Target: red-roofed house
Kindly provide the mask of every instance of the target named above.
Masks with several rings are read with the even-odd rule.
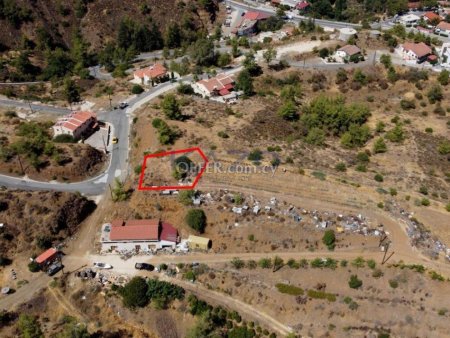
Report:
[[[425,21],[430,23],[435,24],[439,23],[442,19],[439,15],[433,12],[430,11],[425,13],[422,16]]]
[[[41,267],[41,269],[47,266],[48,266],[55,261],[60,259],[60,253],[56,248],[51,248],[45,251],[33,260]]]
[[[167,70],[163,65],[159,63],[155,63],[155,64],[146,68],[142,68],[134,72],[134,77],[135,81],[139,81],[140,83],[145,85],[163,82],[168,80],[169,76]]]
[[[247,11],[236,26],[231,32],[240,36],[246,36],[251,35],[257,32],[257,22],[268,19],[270,15],[265,13],[253,11]]]
[[[53,125],[54,136],[65,134],[71,135],[75,139],[79,139],[83,137],[89,136],[94,130],[97,126],[97,120],[95,114],[91,112],[85,111],[77,111],[79,112],[74,112],[67,115],[62,118],[58,119],[54,126]]]
[[[419,63],[426,61],[427,57],[432,54],[432,51],[430,47],[424,43],[423,42],[419,43],[414,43],[406,42],[398,48],[398,53],[402,56],[404,60],[411,60],[416,61]]]
[[[141,251],[148,252],[157,250],[168,247],[174,249],[176,245],[179,241],[178,232],[171,224],[155,219],[129,220],[127,221],[119,219],[103,225],[101,238],[102,246],[102,251],[106,252],[117,251]]]
[[[221,101],[226,101],[229,95],[231,95],[234,90],[235,81],[232,75],[228,75],[224,73],[220,73],[215,77],[198,81],[193,86],[194,91],[204,97],[217,98],[217,97],[221,98]],[[232,95],[234,99],[236,95]]]
[[[303,1],[298,2],[296,6],[296,9],[299,10],[300,13],[306,13],[311,7],[309,3],[309,2],[303,0]]]

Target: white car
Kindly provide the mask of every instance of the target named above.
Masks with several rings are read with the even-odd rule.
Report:
[[[98,268],[101,269],[112,269],[113,267],[112,265],[105,263],[98,262],[94,262],[93,265],[93,266]]]

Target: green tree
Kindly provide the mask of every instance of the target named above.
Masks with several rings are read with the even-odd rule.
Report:
[[[18,328],[22,338],[44,338],[44,335],[41,329],[41,327],[37,317],[25,314],[20,314],[18,321]]]
[[[253,86],[253,80],[251,76],[249,71],[247,69],[243,69],[239,74],[237,78],[236,85],[237,89],[242,90],[246,96],[250,96],[252,95],[254,91]]]
[[[144,89],[141,85],[137,84],[136,84],[132,86],[131,93],[133,94],[137,94],[135,95],[141,94],[144,90]]]
[[[230,64],[232,60],[231,57],[232,56],[228,53],[226,52],[221,54],[220,53],[218,60],[218,66],[220,67],[224,67]]]
[[[333,230],[326,230],[322,238],[322,242],[327,246],[329,250],[333,250],[335,247],[336,238],[335,233]]]
[[[373,146],[373,151],[375,154],[379,153],[383,153],[387,151],[387,147],[385,143],[383,138],[381,137],[380,137],[376,139]]]
[[[284,119],[290,121],[298,120],[299,116],[297,108],[294,102],[290,100],[286,102],[278,109],[278,115],[282,117]]]
[[[368,126],[361,126],[353,124],[349,127],[348,131],[343,134],[341,138],[341,143],[344,147],[348,148],[361,147],[367,142],[370,137],[370,130]]]
[[[124,306],[130,308],[143,307],[148,304],[149,298],[147,294],[148,290],[148,285],[144,278],[140,277],[134,277],[120,290],[120,294],[122,298]]]
[[[314,145],[321,146],[324,144],[325,140],[325,132],[321,129],[317,127],[314,127],[309,130],[305,140],[308,144],[312,144]]]
[[[443,95],[442,88],[440,85],[436,84],[431,87],[427,93],[427,96],[430,102],[430,103],[434,104],[434,103],[442,100],[443,99]]]
[[[449,83],[449,79],[450,73],[448,70],[445,69],[441,71],[438,77],[438,80],[441,85],[445,86]]]
[[[64,81],[64,95],[66,99],[66,100],[70,105],[73,103],[80,102],[81,100],[80,91],[78,87],[72,79],[68,78],[67,77]]]
[[[187,224],[193,229],[199,232],[199,233],[203,233],[205,229],[207,220],[204,211],[200,209],[191,209],[187,212],[185,220]]]
[[[390,69],[392,66],[392,60],[390,55],[388,54],[382,54],[380,57],[380,62],[386,69]]]
[[[115,185],[111,192],[112,196],[112,200],[115,202],[119,202],[124,201],[128,199],[130,195],[129,191],[125,189],[123,182],[116,178],[115,181]]]
[[[402,126],[399,124],[398,123],[395,127],[386,133],[386,137],[389,141],[393,142],[398,143],[402,142],[405,138],[405,133]]]
[[[161,103],[161,106],[166,117],[173,120],[182,120],[183,116],[181,112],[179,104],[174,94],[168,94],[166,95],[165,95]]]
[[[267,50],[263,52],[263,57],[267,64],[268,64],[273,60],[275,59],[277,55],[277,52],[271,45]]]

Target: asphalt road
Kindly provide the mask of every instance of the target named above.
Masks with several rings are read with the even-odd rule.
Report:
[[[16,108],[18,107],[27,109],[32,110],[35,112],[39,111],[43,111],[53,113],[64,115],[70,112],[70,109],[64,108],[45,105],[35,104],[32,103],[15,100],[7,99],[0,99],[0,106]]]
[[[50,182],[43,182],[22,178],[14,177],[6,175],[0,175],[0,185],[8,188],[12,188],[28,190],[47,190],[71,192],[79,192],[85,195],[95,196],[104,194],[109,187],[109,185],[113,185],[116,177],[122,180],[126,179],[130,171],[128,156],[130,148],[129,137],[130,126],[133,112],[147,102],[155,98],[165,92],[176,88],[178,83],[167,82],[158,85],[143,93],[128,100],[129,107],[125,109],[117,109],[97,115],[100,119],[112,125],[110,138],[114,137],[118,137],[118,143],[110,147],[110,161],[108,167],[103,173],[96,177],[84,181],[72,183]],[[67,114],[69,110],[62,108],[58,108],[41,105],[32,105],[33,109],[44,111],[50,111],[60,114]],[[0,105],[4,104],[13,107],[21,107],[27,104],[22,102],[11,100],[0,100]],[[187,82],[192,81],[192,75],[188,75],[179,80]],[[233,73],[238,71],[241,67],[225,71],[225,73]]]

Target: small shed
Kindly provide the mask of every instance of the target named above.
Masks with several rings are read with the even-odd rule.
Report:
[[[210,239],[208,238],[192,235],[191,234],[188,238],[188,244],[190,249],[196,249],[207,250],[210,248],[211,248],[212,243]]]
[[[60,258],[60,253],[57,249],[53,248],[50,248],[35,258],[35,262],[41,266],[42,267],[50,265],[52,263]]]

